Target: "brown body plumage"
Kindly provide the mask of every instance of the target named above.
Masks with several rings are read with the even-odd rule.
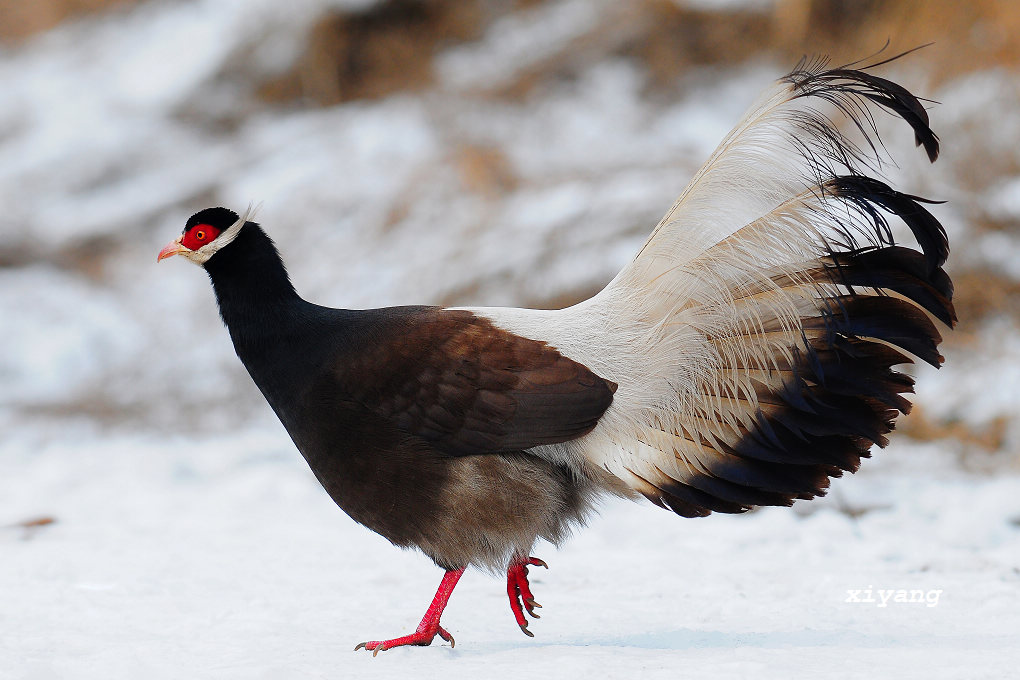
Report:
[[[299,400],[280,404],[277,408],[299,423],[290,429],[298,447],[329,494],[351,517],[400,546],[420,548],[446,570],[473,565],[503,570],[512,554],[525,554],[540,536],[557,544],[571,523],[580,520],[587,510],[592,484],[566,467],[526,453],[527,448],[574,439],[590,431],[611,402],[615,386],[545,344],[507,333],[470,313],[432,308],[395,308],[337,354]],[[343,456],[336,453],[337,442],[344,442]]]

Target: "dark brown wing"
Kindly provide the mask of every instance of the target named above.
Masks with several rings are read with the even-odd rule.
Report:
[[[574,439],[591,431],[612,401],[616,386],[544,343],[509,333],[467,311],[432,308],[396,308],[373,344],[356,353],[356,358],[342,370],[353,400],[445,453],[456,455],[507,452]]]

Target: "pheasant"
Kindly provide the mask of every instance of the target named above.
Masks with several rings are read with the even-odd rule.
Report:
[[[954,326],[953,286],[943,267],[948,255],[947,235],[922,198],[897,191],[877,177],[886,158],[872,117],[877,110],[889,111],[908,123],[930,161],[935,162],[940,146],[921,101],[898,84],[873,74],[876,64],[828,69],[824,62],[803,63],[765,92],[729,133],[652,232],[641,250],[600,293],[561,310],[416,306],[363,310],[331,309],[298,296],[272,240],[250,214],[214,207],[195,214],[157,259],[179,255],[205,268],[237,354],[328,494],[350,517],[401,547],[416,547],[446,572],[421,624],[409,635],[357,645],[375,653],[402,645],[429,645],[437,635],[453,645],[453,636],[439,624],[443,609],[467,566],[504,571],[515,622],[530,636],[526,615],[538,618],[527,568],[546,564],[530,554],[539,537],[558,544],[593,512],[595,499],[605,494],[648,500],[683,517],[744,512],[755,506],[786,506],[824,494],[831,478],[855,471],[874,445],[884,446],[898,416],[909,412],[913,380],[893,367],[919,359],[937,367],[943,362],[937,325]],[[906,224],[918,248],[894,242],[890,219]]]

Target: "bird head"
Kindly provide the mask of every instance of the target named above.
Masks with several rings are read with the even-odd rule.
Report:
[[[252,212],[250,207],[242,217],[227,208],[217,207],[203,210],[191,216],[186,223],[182,235],[165,246],[158,254],[157,261],[179,254],[198,265],[203,265],[222,248],[233,241],[247,222]]]

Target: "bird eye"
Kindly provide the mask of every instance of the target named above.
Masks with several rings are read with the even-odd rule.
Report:
[[[199,240],[205,240],[206,235],[205,231],[201,230],[200,230],[196,232],[196,238]]]

